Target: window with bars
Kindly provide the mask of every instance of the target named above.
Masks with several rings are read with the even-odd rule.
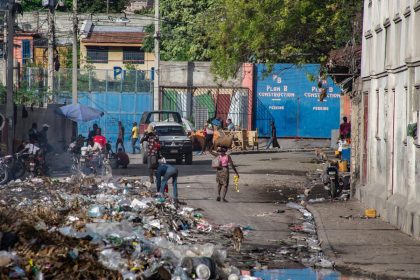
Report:
[[[108,47],[87,47],[87,62],[90,63],[108,63]]]
[[[126,64],[144,64],[145,56],[145,54],[142,48],[138,47],[126,47],[124,48],[123,49],[123,63]]]

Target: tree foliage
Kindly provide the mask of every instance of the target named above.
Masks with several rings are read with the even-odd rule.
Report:
[[[225,79],[234,75],[242,62],[261,62],[270,64],[280,62],[303,63],[322,63],[326,61],[329,52],[334,49],[343,47],[350,43],[352,36],[353,19],[356,13],[361,11],[363,1],[359,0],[350,1],[346,0],[261,0],[257,1],[241,0],[219,0],[218,13],[214,13],[213,25],[210,25],[208,30],[211,44],[210,46],[214,72]]]
[[[164,60],[179,60],[183,61],[206,60],[210,60],[210,50],[209,37],[207,31],[206,20],[208,13],[219,0],[161,0],[160,4],[160,8],[162,20],[161,34],[161,58]]]

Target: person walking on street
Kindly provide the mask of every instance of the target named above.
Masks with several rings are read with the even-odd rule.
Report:
[[[130,138],[131,138],[132,149],[132,153],[135,154],[136,146],[138,140],[139,134],[139,133],[136,121],[135,123],[134,121],[131,134]]]
[[[178,192],[177,187],[178,169],[175,167],[171,165],[167,164],[160,164],[157,170],[156,177],[156,185],[158,193],[163,194],[165,190],[165,187],[168,183],[171,178],[172,178],[173,188],[173,198],[176,204],[178,203]]]
[[[227,154],[227,147],[218,147],[218,153],[214,153],[212,150],[210,153],[215,156],[218,162],[218,166],[216,168],[216,181],[218,185],[218,195],[216,199],[218,201],[223,200],[223,202],[228,202],[226,199],[229,183],[230,172],[229,171],[229,165],[230,165],[239,179],[239,175],[236,168],[230,155]],[[222,192],[223,189],[223,194]]]
[[[269,149],[272,144],[273,146],[273,148],[280,148],[280,146],[277,140],[277,135],[276,131],[275,122],[273,121],[272,120],[270,124],[271,126],[271,135],[270,139],[267,143],[266,149]]]
[[[159,138],[154,129],[152,125],[149,125],[146,132],[144,136],[141,140],[141,143],[145,142],[146,140],[147,144],[147,163],[148,165],[150,182],[153,184],[154,182],[154,173],[156,169],[157,169],[159,164],[158,161],[160,157],[159,153],[160,147]]]
[[[116,143],[116,147],[115,151],[117,151],[119,150],[118,147],[120,143],[124,152],[125,152],[124,141],[124,134],[125,130],[124,126],[123,126],[121,121],[119,121],[118,124],[118,137]]]

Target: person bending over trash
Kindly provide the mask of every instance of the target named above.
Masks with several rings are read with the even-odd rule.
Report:
[[[221,200],[221,192],[223,188],[223,202],[227,202],[226,197],[227,192],[229,183],[229,165],[230,165],[239,179],[239,175],[236,168],[230,155],[227,154],[227,147],[218,147],[218,153],[211,152],[211,154],[215,156],[212,163],[212,167],[216,169],[216,181],[218,185],[218,195],[216,200],[219,201]]]
[[[168,183],[169,179],[173,178],[172,179],[173,185],[173,198],[176,204],[177,202],[178,204],[178,194],[177,185],[178,169],[175,167],[171,165],[167,164],[160,164],[157,170],[156,177],[156,184],[158,192],[158,193],[163,194],[164,192],[165,187]],[[163,181],[162,179],[163,176]]]
[[[118,151],[117,155],[116,153],[117,161],[117,169],[120,166],[122,166],[125,170],[130,162],[129,157],[126,152],[122,149],[124,148],[119,148]]]

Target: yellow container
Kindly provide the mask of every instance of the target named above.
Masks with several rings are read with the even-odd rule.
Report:
[[[366,209],[364,214],[365,214],[366,217],[371,218],[376,218],[377,214],[375,209],[369,208],[371,209]]]
[[[335,150],[335,154],[336,156],[340,155],[340,152],[337,150]]]
[[[347,172],[348,168],[347,170],[347,161],[339,161],[339,167],[338,165],[339,172]]]

